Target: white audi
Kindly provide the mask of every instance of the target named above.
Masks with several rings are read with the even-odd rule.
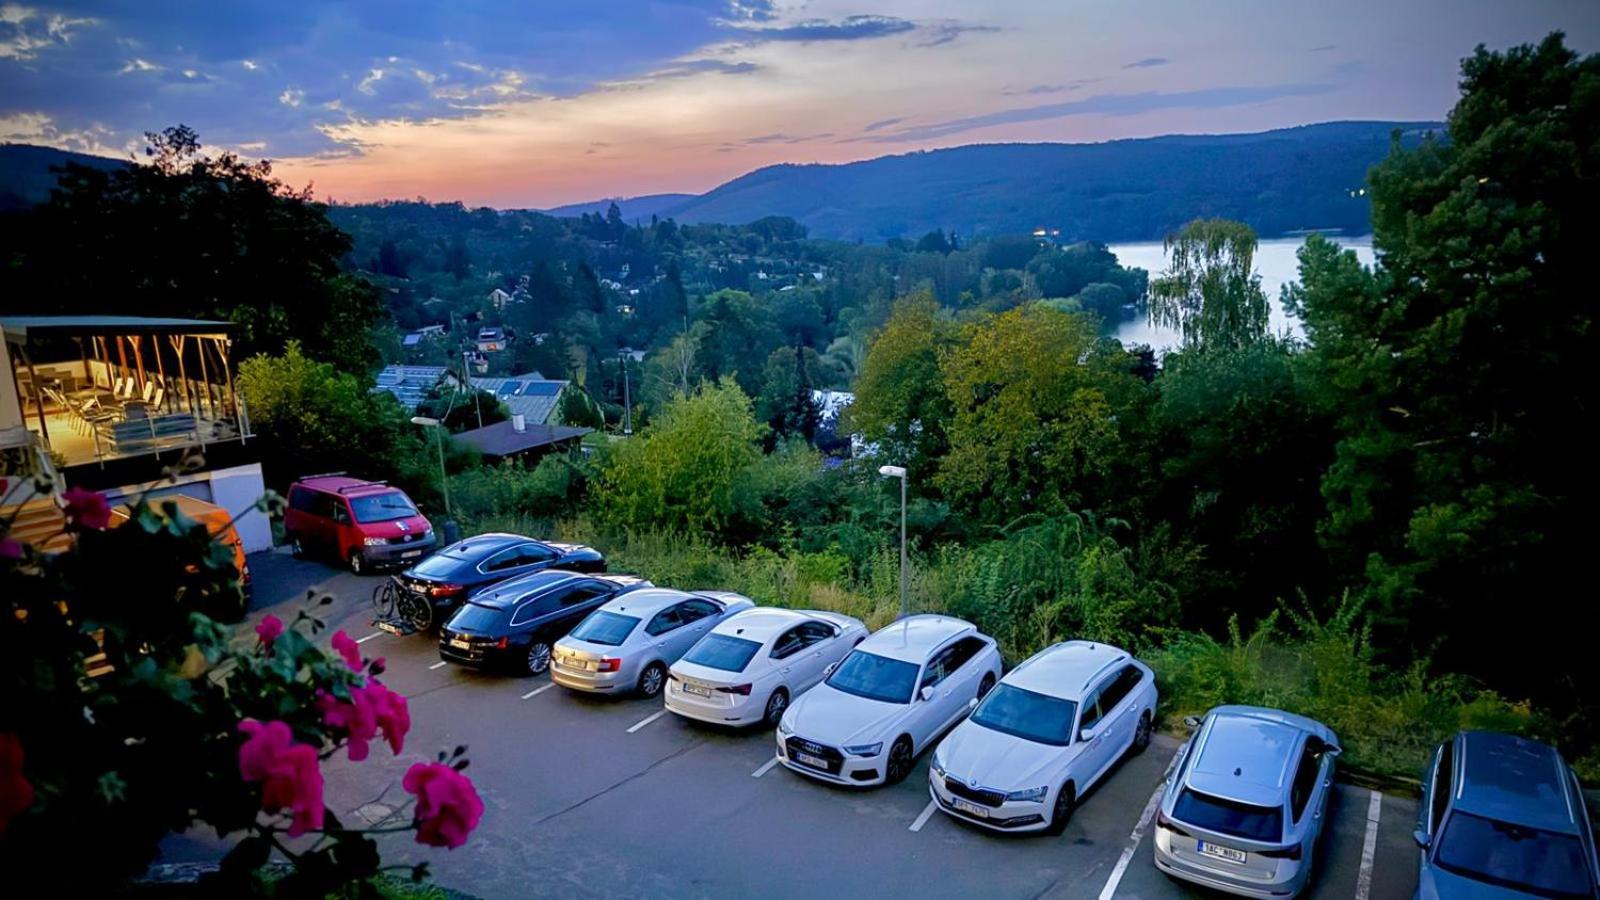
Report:
[[[930,792],[943,812],[991,829],[1015,832],[1046,830],[1057,835],[1064,829],[1078,800],[1128,752],[1141,752],[1150,741],[1158,696],[1152,671],[1123,650],[1103,644],[1072,640],[1043,649],[1010,672],[936,748],[929,768]]]
[[[678,715],[711,723],[735,726],[763,724],[774,727],[792,701],[823,680],[827,671],[868,635],[861,621],[838,613],[755,607],[721,621],[670,668],[664,706]]]
[[[969,712],[971,700],[983,698],[1000,678],[1001,658],[993,639],[979,633],[971,623],[935,614],[903,618],[870,636],[832,669],[825,681],[793,702],[779,721],[776,736],[779,760],[789,769],[812,778],[845,785],[864,786],[899,782],[911,772],[917,755],[938,736]]]

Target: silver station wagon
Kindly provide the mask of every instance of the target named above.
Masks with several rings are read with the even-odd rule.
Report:
[[[620,694],[635,691],[648,698],[658,695],[665,684],[669,667],[724,618],[755,605],[752,600],[736,593],[721,591],[685,591],[661,588],[648,588],[628,592],[594,611],[554,646],[550,671],[553,682],[570,689],[596,693]]]

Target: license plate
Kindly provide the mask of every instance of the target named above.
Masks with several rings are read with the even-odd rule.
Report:
[[[568,658],[560,661],[564,667],[580,671],[587,671],[592,669],[593,665],[591,661]]]
[[[471,645],[469,641],[460,639],[451,639],[449,642],[450,646],[461,649],[470,649]]]
[[[419,548],[418,550],[412,550],[403,552],[400,554],[401,558],[410,558],[419,557],[422,552]]]
[[[710,697],[712,692],[709,688],[704,687],[688,683],[683,683],[682,686],[683,691],[705,697]]]
[[[990,812],[983,807],[959,798],[952,798],[952,805],[959,811],[981,818],[988,818]]]
[[[794,754],[794,759],[800,763],[814,768],[826,770],[828,767],[828,762],[822,758],[808,754],[798,752]]]
[[[1197,851],[1201,854],[1237,864],[1245,864],[1248,855],[1243,851],[1210,843],[1200,840],[1197,844]]]
[[[382,631],[399,636],[403,636],[404,632],[398,624],[380,620],[376,624],[378,628]]]

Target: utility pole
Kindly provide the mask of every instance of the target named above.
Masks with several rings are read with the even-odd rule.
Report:
[[[627,364],[628,356],[627,352],[621,352],[619,357],[624,377],[624,427],[623,432],[625,436],[631,436],[632,432],[631,421],[631,402],[629,376]]]
[[[903,467],[886,465],[879,468],[879,472],[881,476],[897,478],[900,482],[901,497],[900,522],[900,618],[910,616],[907,579],[908,569],[906,515],[907,487],[907,470]]]
[[[463,382],[467,390],[472,393],[476,409],[477,425],[480,430],[483,426],[481,407],[481,401],[478,390],[471,380],[470,367],[471,350],[464,350],[462,355],[463,361]]]

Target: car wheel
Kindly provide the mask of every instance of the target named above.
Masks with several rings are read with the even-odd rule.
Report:
[[[1047,830],[1050,835],[1059,835],[1064,832],[1071,818],[1076,805],[1075,787],[1069,783],[1065,785],[1058,791]]]
[[[776,727],[781,719],[788,706],[788,692],[783,688],[779,688],[770,696],[766,706],[763,723],[767,727]]]
[[[357,575],[361,575],[365,573],[365,564],[360,550],[352,550],[348,561],[351,572]]]
[[[658,695],[662,688],[665,680],[665,668],[660,662],[654,662],[647,666],[641,673],[638,684],[638,690],[641,695],[648,698],[652,698]]]
[[[995,675],[991,672],[985,674],[981,682],[977,692],[977,699],[981,700],[992,690],[996,682]]]
[[[1153,730],[1152,715],[1147,711],[1141,717],[1137,725],[1131,748],[1133,754],[1142,753],[1150,744]]]
[[[908,737],[902,736],[891,747],[886,765],[886,784],[896,784],[904,780],[910,773],[914,764],[911,741]]]
[[[293,557],[299,559],[305,558],[306,554],[305,548],[302,540],[298,535],[289,537],[289,546]]]
[[[527,674],[532,675],[538,675],[548,670],[550,663],[552,649],[550,643],[536,637],[529,646],[525,663]]]

